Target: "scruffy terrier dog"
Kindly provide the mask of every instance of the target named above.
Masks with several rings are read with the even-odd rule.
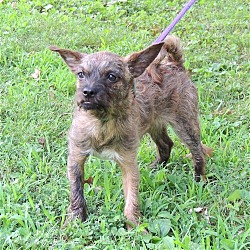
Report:
[[[197,91],[188,76],[184,68],[182,50],[179,39],[173,36],[168,36],[164,43],[152,45],[144,50],[124,57],[108,52],[99,52],[91,54],[87,54],[51,46],[51,50],[59,53],[71,70],[77,76],[77,90],[76,97],[77,107],[74,112],[74,116],[69,135],[69,147],[67,169],[68,177],[70,184],[70,203],[68,220],[75,216],[83,221],[87,220],[86,205],[83,191],[84,177],[84,163],[89,155],[93,155],[114,160],[118,163],[121,169],[125,199],[125,206],[124,213],[129,222],[127,226],[133,224],[138,226],[139,216],[138,192],[139,186],[139,173],[137,161],[137,154],[140,138],[146,133],[150,134],[158,149],[157,163],[165,165],[168,160],[173,143],[167,133],[167,124],[171,125],[178,136],[190,150],[194,164],[195,180],[200,181],[201,176],[205,181],[205,156],[204,149],[201,143],[198,116],[198,102]]]

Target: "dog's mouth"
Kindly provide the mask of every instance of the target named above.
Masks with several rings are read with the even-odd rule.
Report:
[[[100,109],[100,106],[95,103],[87,101],[80,103],[79,107],[84,109],[85,110],[95,110]]]

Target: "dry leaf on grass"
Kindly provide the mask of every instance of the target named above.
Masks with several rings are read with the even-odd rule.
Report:
[[[35,72],[32,74],[31,75],[33,79],[38,80],[40,76],[40,72],[41,73],[39,69],[35,69]]]
[[[194,212],[198,214],[200,214],[204,216],[204,217],[207,221],[209,224],[209,220],[208,211],[206,207],[199,207],[191,209],[190,208],[189,213],[192,214]]]
[[[189,211],[189,213],[192,213],[194,211],[196,213],[201,213],[208,210],[206,209],[208,208],[202,207],[196,207],[198,208],[193,208],[192,210],[192,207]]]
[[[49,91],[48,94],[49,94],[50,98],[55,99],[55,94],[51,91]]]
[[[43,8],[47,11],[53,8],[54,6],[50,4],[47,5]]]
[[[212,115],[229,115],[234,113],[234,111],[226,108],[224,108],[220,110],[216,110],[212,112]]]
[[[211,158],[213,154],[213,149],[202,143],[201,142],[203,150],[203,151],[206,156]],[[190,153],[186,155],[186,157],[192,159],[192,154]]]
[[[38,138],[38,142],[44,149],[46,145],[46,139],[44,138]]]
[[[94,188],[94,192],[96,193],[99,193],[102,189],[102,187],[98,186]]]
[[[12,2],[11,7],[12,5],[12,8],[16,9],[17,7],[17,2]]]
[[[186,155],[186,158],[192,159],[192,154],[190,153]]]
[[[93,177],[90,176],[88,179],[84,180],[84,185],[86,183],[90,185],[94,184],[93,183]]]
[[[152,32],[153,36],[157,36],[156,35],[161,33],[161,28],[163,27],[157,26],[153,27],[151,30],[151,34]]]
[[[205,155],[211,158],[213,154],[213,149],[209,147],[202,143],[203,153],[204,151]]]

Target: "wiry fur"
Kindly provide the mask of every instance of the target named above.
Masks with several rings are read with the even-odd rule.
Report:
[[[74,116],[69,135],[68,174],[70,185],[70,210],[73,215],[79,217],[83,222],[86,218],[86,204],[83,194],[84,172],[84,163],[88,155],[92,154],[97,156],[115,160],[121,168],[125,198],[125,208],[124,213],[128,220],[135,224],[138,224],[139,210],[138,197],[139,175],[137,160],[137,151],[140,139],[145,133],[149,133],[156,144],[159,152],[156,162],[164,164],[168,161],[173,143],[167,133],[166,125],[170,124],[177,134],[190,150],[193,156],[195,175],[195,179],[199,181],[201,175],[205,180],[205,162],[203,149],[200,140],[200,130],[198,118],[198,102],[197,91],[188,76],[183,65],[184,60],[179,39],[170,35],[162,44],[153,45],[142,51],[134,53],[124,58],[110,52],[100,52],[88,55],[79,52],[50,47],[54,51],[59,52],[72,71],[76,75],[80,72],[84,73],[77,81],[77,92],[76,97],[77,107],[74,112]],[[110,72],[118,78],[113,83],[109,78]],[[134,84],[137,90],[134,94]]]

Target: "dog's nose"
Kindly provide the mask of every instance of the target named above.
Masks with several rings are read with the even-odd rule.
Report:
[[[85,87],[83,90],[83,95],[86,97],[94,97],[96,93],[97,92],[93,89],[89,87]]]

